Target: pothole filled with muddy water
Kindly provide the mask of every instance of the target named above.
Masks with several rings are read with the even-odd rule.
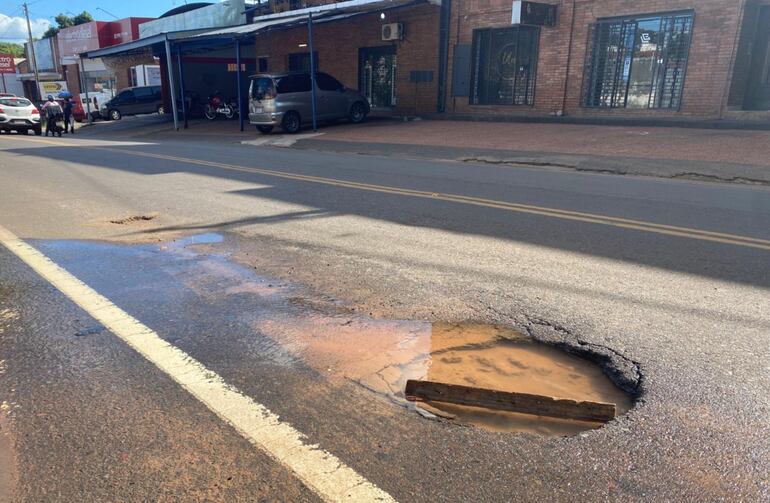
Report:
[[[502,327],[471,323],[438,323],[379,320],[363,317],[354,317],[342,323],[339,318],[305,314],[288,322],[285,318],[260,320],[259,330],[302,356],[303,360],[328,375],[340,375],[427,417],[436,416],[462,425],[473,425],[497,432],[523,432],[549,436],[565,436],[600,427],[610,418],[627,412],[632,406],[631,399],[608,378],[598,365]],[[413,403],[406,400],[405,388],[410,380],[467,388],[474,395],[476,390],[534,396],[559,403],[566,401],[611,406],[612,415],[602,420],[587,420],[565,417],[548,404],[542,409],[540,404],[524,413],[484,406],[472,406],[430,399]]]
[[[506,393],[512,393],[514,402],[518,394],[539,396],[582,403],[611,404],[615,406],[614,415],[621,415],[631,408],[631,399],[611,381],[594,363],[533,340],[512,330],[491,325],[439,323],[432,326],[430,351],[425,366],[425,375],[417,378],[428,382],[458,385],[482,402],[486,397],[473,390],[500,391],[504,399],[512,400]],[[604,422],[600,420],[571,419],[557,416],[569,415],[570,411],[556,410],[552,407],[535,404],[534,411],[543,414],[513,412],[496,407],[470,406],[428,399],[416,405],[438,416],[500,432],[525,432],[546,435],[562,436],[600,427]],[[461,395],[459,400],[470,400]]]
[[[257,275],[253,269],[231,261],[228,239],[218,234],[200,234],[167,243],[129,246],[103,243],[49,241],[35,243],[66,268],[132,309],[150,324],[174,335],[169,342],[212,351],[208,334],[216,333],[237,351],[243,366],[255,361],[312,369],[317,377],[334,385],[342,381],[352,382],[411,411],[461,424],[469,424],[500,432],[526,432],[560,437],[600,427],[604,422],[567,419],[540,406],[573,406],[575,402],[608,403],[614,417],[631,409],[631,400],[594,363],[535,341],[507,328],[480,324],[380,319],[355,312],[337,300],[320,296],[299,285]],[[537,395],[525,414],[501,407],[471,406],[461,400],[437,400],[435,396],[419,396],[420,402],[408,401],[405,389],[409,381],[437,383],[474,394],[483,389],[489,397],[520,401],[521,395]],[[199,313],[206,314],[194,317],[197,324],[190,329],[166,313]],[[95,329],[87,329],[75,335],[88,335]]]

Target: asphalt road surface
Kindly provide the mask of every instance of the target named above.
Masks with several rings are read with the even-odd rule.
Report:
[[[24,501],[563,501],[768,501],[770,492],[770,189],[759,187],[255,147],[211,141],[85,139],[2,136],[0,150],[0,499]],[[595,360],[636,402],[633,410],[600,428],[569,437],[506,434],[425,418],[378,392],[352,370],[362,354],[387,360],[394,352],[377,350],[379,341],[424,331],[431,323],[470,321],[504,325]]]

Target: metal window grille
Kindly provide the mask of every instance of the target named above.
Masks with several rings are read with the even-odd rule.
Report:
[[[680,107],[691,36],[693,17],[692,12],[600,21],[589,28],[589,40],[584,79],[584,105],[589,107],[630,108],[676,108]]]

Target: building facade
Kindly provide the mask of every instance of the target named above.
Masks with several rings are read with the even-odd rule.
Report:
[[[139,26],[153,18],[137,18],[133,17],[110,22],[94,21],[60,30],[56,37],[60,66],[69,91],[76,95],[87,92],[104,97],[113,96],[115,92],[136,82],[134,70],[139,65],[157,65],[151,56],[120,62],[106,62],[100,58],[81,60],[80,55],[89,51],[125,43],[139,38]]]
[[[540,0],[555,6],[556,16],[553,26],[512,25],[512,2],[505,0],[452,0],[452,40],[449,65],[452,81],[447,112],[460,115],[559,116],[645,118],[740,119],[769,118],[768,79],[770,13],[768,1],[676,0]]]
[[[358,89],[368,98],[373,110],[379,113],[393,113],[401,115],[417,115],[433,113],[436,109],[439,56],[438,51],[439,7],[428,3],[392,9],[376,10],[350,18],[316,25],[313,33],[317,69],[332,75],[349,88]],[[309,69],[308,29],[305,25],[296,28],[259,33],[255,36],[258,67],[261,71],[278,72]],[[383,36],[383,26],[397,26],[401,32]]]
[[[216,91],[235,97],[237,85],[252,72],[280,72],[309,69],[310,44],[306,19],[313,13],[313,46],[317,68],[366,95],[374,111],[382,114],[501,118],[565,116],[592,119],[697,120],[770,120],[770,0],[541,0],[534,2],[511,0],[364,0],[333,2],[326,0],[272,0],[242,12],[239,3],[181,7],[142,27],[155,55],[160,58],[166,99],[170,96],[167,73],[179,73],[174,80],[189,81],[184,93],[194,92],[203,97]],[[172,36],[173,66],[165,65],[164,37]],[[241,80],[233,74],[238,46],[242,60]],[[209,12],[218,9],[223,11],[215,16]],[[126,51],[137,50],[128,43]]]
[[[566,116],[596,118],[694,119],[770,119],[770,0],[539,0],[534,7],[551,6],[552,18],[522,17],[516,11],[533,7],[525,2],[506,0],[444,0],[443,6],[429,3],[375,11],[368,15],[318,26],[315,35],[319,69],[364,92],[375,110],[414,115],[442,113],[449,116],[524,117]],[[255,38],[260,68],[275,71],[298,69],[308,62],[306,28],[260,32]],[[329,2],[314,0],[307,2],[277,2],[273,9],[285,11]],[[397,24],[402,34],[394,40],[385,40],[383,26]],[[450,15],[442,19],[444,8]]]

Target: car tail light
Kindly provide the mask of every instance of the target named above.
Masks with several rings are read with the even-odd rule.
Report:
[[[32,115],[39,115],[40,113],[38,109],[37,108],[33,108],[32,112],[31,110]]]
[[[5,113],[4,109],[0,108],[0,114]]]

